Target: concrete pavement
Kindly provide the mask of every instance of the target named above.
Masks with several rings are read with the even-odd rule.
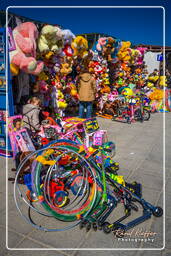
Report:
[[[171,163],[170,159],[171,153],[171,138],[169,132],[169,127],[171,127],[171,114],[166,112],[166,190],[167,194],[166,199],[166,249],[162,251],[87,251],[68,251],[62,248],[105,248],[113,248],[117,249],[126,248],[154,248],[158,249],[163,247],[163,218],[157,218],[153,217],[137,227],[140,230],[148,230],[157,233],[153,242],[140,241],[120,241],[111,234],[106,235],[100,231],[95,232],[91,231],[88,233],[83,229],[76,228],[72,230],[63,232],[53,232],[49,233],[36,230],[21,218],[15,206],[13,198],[13,186],[9,181],[8,186],[8,247],[20,249],[25,248],[60,248],[59,251],[13,251],[5,249],[5,218],[6,214],[5,207],[5,161],[2,157],[0,160],[1,171],[0,188],[1,199],[0,210],[1,219],[0,224],[1,233],[0,256],[15,255],[34,255],[32,256],[40,255],[44,256],[49,255],[69,255],[80,256],[89,254],[94,255],[104,255],[140,256],[144,255],[167,256],[171,255],[171,233],[170,229],[171,219],[170,203],[171,193]],[[150,121],[142,123],[126,124],[111,121],[106,119],[98,118],[99,123],[101,128],[108,131],[109,140],[115,141],[117,147],[115,159],[120,163],[120,167],[119,174],[124,176],[128,182],[137,181],[143,183],[143,198],[155,205],[163,206],[163,114],[159,113],[152,115]],[[111,221],[120,216],[119,208],[113,211],[110,217]],[[10,177],[14,174],[10,170],[14,162],[10,159],[8,172]],[[40,223],[44,221],[43,217],[35,216]],[[55,225],[55,220],[49,220],[51,225]],[[137,216],[136,212],[133,216]]]

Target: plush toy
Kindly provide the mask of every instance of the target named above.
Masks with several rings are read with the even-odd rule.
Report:
[[[62,85],[61,80],[60,82],[57,76],[56,78],[54,78],[51,82],[51,84],[57,88],[58,89],[62,89]]]
[[[160,87],[164,87],[167,86],[167,80],[166,76],[160,76],[159,79],[159,83]]]
[[[44,72],[41,72],[38,76],[38,80],[42,80],[47,81],[49,78],[47,74],[43,71]]]
[[[163,90],[159,89],[154,88],[156,89],[152,90],[154,91],[150,93],[149,96],[150,100],[159,100],[163,99],[164,95],[164,94]]]
[[[10,52],[11,73],[12,72],[17,73],[19,68],[20,69],[24,71],[24,72],[32,74],[37,75],[43,70],[44,65],[42,61],[37,61],[36,58],[36,40],[38,37],[38,32],[37,28],[35,24],[31,22],[24,22],[26,23],[22,23],[16,27],[13,31],[13,37],[15,42],[16,48],[15,50],[11,51]]]
[[[103,45],[102,53],[103,57],[108,61],[112,61],[112,54],[114,53],[115,47],[115,39],[111,38],[113,37],[108,37],[104,46]]]
[[[58,109],[62,109],[62,110],[66,108],[67,106],[67,104],[65,100],[64,101],[64,96],[62,92],[58,89],[56,88],[58,87],[54,86],[52,88],[51,96],[52,102],[52,106],[55,112],[57,113],[58,111]]]
[[[64,97],[63,93],[59,90],[57,90],[57,104],[58,108],[63,109],[65,109],[67,106],[67,104],[65,100],[64,101]]]
[[[107,94],[111,92],[111,90],[109,86],[105,85],[100,91],[102,94],[107,93]]]
[[[39,80],[38,83],[39,83],[40,93],[42,94],[46,94],[48,91],[49,90],[48,85],[44,80]]]
[[[61,72],[62,76],[65,76],[72,72],[72,69],[70,65],[68,64],[70,63],[62,63],[61,65],[60,74]]]
[[[139,56],[137,62],[138,65],[142,65],[143,63],[144,55],[147,49],[148,48],[142,47],[137,47],[137,49],[139,52]]]
[[[138,59],[139,59],[140,51],[136,49],[133,49],[131,48],[130,54],[131,52],[130,56],[131,54],[130,63],[132,65],[137,65]]]
[[[116,98],[118,96],[118,92],[117,89],[113,89],[112,91],[108,96],[108,100],[111,102],[113,102]]]
[[[100,52],[102,52],[103,47],[106,43],[107,38],[106,37],[102,37],[98,39],[98,44],[97,42],[96,49]]]
[[[122,95],[127,96],[132,96],[133,94],[132,88],[131,90],[129,87],[127,87],[123,89],[121,93]]]
[[[153,83],[157,82],[159,78],[159,76],[157,75],[149,75],[148,80],[152,82]]]
[[[45,25],[42,29],[40,33],[40,35],[38,41],[38,45],[39,51],[43,54],[48,54],[49,52],[60,53],[63,47],[62,31],[59,27],[50,25]]]
[[[122,45],[120,49],[119,50],[117,55],[119,60],[127,63],[130,61],[131,57],[131,49],[130,51],[131,42],[129,41],[125,41],[127,42],[122,42]]]
[[[17,76],[19,73],[19,67],[16,65],[12,63],[10,65],[10,70],[13,76]]]
[[[71,45],[72,49],[74,50],[74,54],[72,54],[76,57],[77,56],[83,58],[85,58],[88,54],[88,43],[87,39],[86,39],[82,36],[76,36]]]
[[[122,70],[127,71],[125,72],[129,72],[131,69],[128,65],[127,63],[122,63],[121,66]]]
[[[71,44],[74,39],[75,39],[75,35],[68,29],[64,29],[66,30],[62,30],[63,39],[64,43],[63,53],[67,56],[72,56],[73,54],[73,49],[71,48]]]

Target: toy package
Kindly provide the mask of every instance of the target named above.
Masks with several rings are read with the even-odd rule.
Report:
[[[34,151],[35,149],[35,148],[31,139],[26,129],[26,128],[23,127],[22,116],[20,115],[16,115],[18,116],[12,116],[8,118],[9,122],[8,125],[9,139],[10,137],[11,146],[13,151],[13,155],[15,156],[17,152],[22,151],[20,152],[25,152]]]

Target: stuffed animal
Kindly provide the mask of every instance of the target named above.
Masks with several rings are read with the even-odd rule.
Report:
[[[61,65],[60,74],[61,72],[62,76],[65,76],[72,72],[72,69],[70,65],[68,64],[70,63],[62,63]]]
[[[136,49],[132,49],[131,47],[130,51],[131,49],[130,53],[130,57],[131,55],[130,60],[130,64],[133,65],[137,65],[138,63],[137,64],[140,55],[140,51]]]
[[[46,94],[48,91],[49,90],[48,85],[44,80],[39,80],[38,83],[39,83],[40,93],[42,94]]]
[[[162,100],[164,97],[164,93],[162,89],[156,89],[156,88],[153,90],[154,91],[149,94],[149,99],[152,100]]]
[[[111,91],[110,87],[106,85],[104,85],[102,89],[99,91],[103,94],[105,94],[105,93],[109,94]]]
[[[67,106],[67,104],[65,100],[64,101],[64,96],[62,92],[59,90],[57,90],[57,107],[61,109],[65,109]]]
[[[67,104],[65,100],[64,101],[64,96],[62,92],[54,85],[52,88],[51,96],[52,102],[52,106],[54,110],[54,111],[58,112],[58,109],[65,109],[67,106]]]
[[[42,29],[40,33],[40,35],[38,41],[38,45],[39,51],[43,54],[48,54],[49,52],[60,53],[64,45],[63,44],[62,32],[60,28],[56,26],[49,25],[45,25]]]
[[[153,83],[157,82],[159,78],[159,76],[157,75],[149,75],[148,80],[152,82]]]
[[[64,43],[63,53],[67,56],[72,56],[73,54],[73,49],[71,47],[72,42],[75,38],[75,35],[68,29],[64,29],[66,30],[62,30],[62,32]]]
[[[121,94],[125,96],[132,96],[133,94],[132,88],[131,90],[129,87],[125,87],[122,91]]]
[[[104,46],[103,45],[102,53],[103,57],[108,61],[112,61],[112,54],[114,53],[115,47],[115,39],[111,38],[113,37],[108,37]]]
[[[167,86],[167,80],[166,76],[161,76],[160,75],[159,82],[160,87],[164,87]]]
[[[49,78],[47,74],[43,71],[38,75],[38,80],[42,80],[47,81]]]
[[[10,52],[11,73],[12,72],[14,72],[14,74],[17,74],[17,70],[20,69],[27,73],[35,75],[38,75],[43,69],[44,65],[42,61],[37,61],[36,58],[36,40],[38,37],[38,32],[37,28],[35,24],[31,22],[24,22],[26,23],[22,23],[16,27],[15,28],[12,33],[13,33],[13,37],[15,42],[16,48],[15,50],[11,51]]]
[[[148,48],[142,47],[137,47],[137,49],[139,52],[139,56],[137,62],[138,65],[142,65],[143,63],[144,55],[147,49]]]
[[[106,37],[102,37],[98,39],[98,44],[97,42],[96,49],[100,52],[102,52],[103,47],[106,43],[107,38]]]
[[[88,54],[88,43],[87,39],[86,39],[82,36],[79,36],[75,37],[75,38],[72,43],[71,46],[74,52],[74,54],[72,54],[76,57],[78,57],[85,58]]]
[[[121,48],[119,50],[117,55],[119,60],[127,63],[130,61],[131,57],[131,49],[130,51],[131,42],[129,41],[124,42],[123,40]]]

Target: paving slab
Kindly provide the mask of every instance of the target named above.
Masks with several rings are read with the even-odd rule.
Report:
[[[129,125],[101,118],[98,118],[100,128],[108,130],[108,138],[116,143],[117,150],[114,159],[120,163],[120,173],[130,182],[134,180],[140,181],[143,185],[143,195],[145,199],[153,204],[157,201],[159,205],[162,204],[162,170],[162,150],[163,152],[162,144],[163,114],[158,113],[151,116],[150,122],[136,123]],[[22,247],[32,248],[37,245],[41,248],[54,247],[62,248],[69,247],[89,247],[94,248],[99,247],[115,248],[124,247],[137,247],[142,246],[147,247],[143,243],[135,245],[135,243],[121,242],[113,240],[112,234],[108,236],[99,231],[88,234],[83,230],[76,229],[65,232],[57,232],[49,233],[35,230],[22,220],[16,209],[13,198],[13,184],[8,181],[8,190],[9,198],[8,202],[9,210],[9,227],[10,229],[9,242],[12,247],[24,248]],[[122,254],[123,256],[128,255],[136,256],[140,255],[161,256],[163,252],[155,251],[147,251],[143,252],[127,251],[67,251],[65,249],[62,251],[46,251],[42,252],[30,251],[5,251],[1,255],[6,256],[6,254],[14,256],[23,255],[35,256],[40,254],[44,256],[49,255],[82,255],[93,254],[91,255],[101,254],[119,256]],[[170,147],[171,143],[170,132],[166,128],[166,156],[167,178],[166,189],[169,193],[166,198],[168,207],[170,207],[171,185],[171,163],[170,159],[171,153]],[[162,224],[163,218],[159,218],[156,222],[153,218],[138,226],[139,228],[148,227],[158,231],[162,231]],[[1,170],[4,170],[0,180],[0,195],[5,199],[5,182],[6,178],[5,171],[5,159],[1,157],[0,162]],[[2,219],[1,225],[4,230],[5,224],[5,200],[2,201],[0,212]],[[10,177],[15,175],[10,170],[13,166],[13,160],[9,158],[9,170],[8,174]],[[166,116],[167,127],[171,126],[171,116],[169,112]],[[110,215],[111,220],[120,215],[119,211],[115,211]],[[166,218],[168,223],[166,233],[170,236],[170,232],[169,227],[171,218]],[[43,218],[35,215],[34,218],[42,224]],[[53,226],[57,223],[49,218],[49,225]],[[166,216],[170,217],[170,210],[166,210]],[[161,245],[161,235],[158,241]],[[169,251],[165,252],[170,256]],[[157,247],[157,242],[154,247]],[[167,242],[170,242],[169,238]]]

